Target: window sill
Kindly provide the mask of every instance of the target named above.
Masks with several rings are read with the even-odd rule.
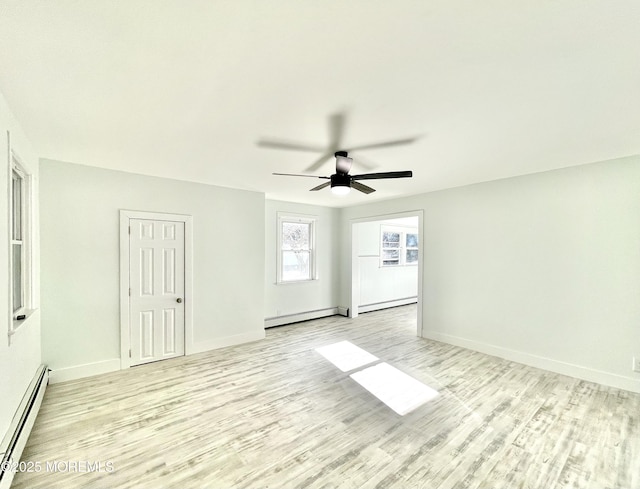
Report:
[[[317,282],[320,279],[314,278],[312,279],[300,280],[292,281],[276,282],[275,285],[290,285],[301,284]]]
[[[27,309],[22,312],[25,316],[25,318],[21,320],[16,320],[15,317],[12,320],[12,327],[8,334],[12,336],[18,332],[21,328],[21,327],[25,325],[37,310],[38,309]]]

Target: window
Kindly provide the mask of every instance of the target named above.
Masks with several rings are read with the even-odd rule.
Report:
[[[395,265],[399,265],[401,257],[400,252],[401,234],[402,233],[382,230],[382,266]]]
[[[402,230],[397,228],[381,226],[381,266],[391,266],[414,265],[418,263],[418,233],[413,229]]]
[[[405,233],[405,264],[417,264],[418,260],[418,233]]]
[[[30,189],[30,178],[14,155],[12,159],[10,194],[10,228],[11,232],[10,251],[11,258],[10,281],[10,292],[12,308],[12,319],[16,320],[17,316],[26,314],[30,306],[30,271],[31,267],[30,250],[30,207],[29,203]],[[10,321],[10,331],[16,328]]]
[[[315,217],[301,216],[281,215],[278,219],[278,275],[277,282],[282,283],[315,280]]]

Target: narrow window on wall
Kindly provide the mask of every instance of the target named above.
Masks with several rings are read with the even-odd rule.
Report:
[[[19,164],[16,159],[12,158],[10,196],[11,266],[10,290],[12,309],[12,320],[9,327],[11,332],[19,323],[13,324],[19,316],[24,315],[29,307],[30,297],[30,291],[29,287],[30,281],[30,235],[29,224],[30,220],[29,191],[29,176]]]
[[[278,283],[284,283],[315,280],[315,272],[315,218],[311,217],[281,215],[278,220]]]
[[[417,265],[418,261],[418,233],[412,229],[406,230],[400,230],[396,228],[381,226],[381,248],[380,263],[382,267],[392,266]]]
[[[418,233],[405,233],[405,264],[417,264],[418,260]]]

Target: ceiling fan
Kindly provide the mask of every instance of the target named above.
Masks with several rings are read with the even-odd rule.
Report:
[[[317,191],[330,186],[333,193],[339,195],[349,194],[351,187],[368,195],[376,190],[359,182],[359,180],[385,179],[392,178],[405,178],[412,177],[412,171],[402,171],[371,173],[352,175],[349,174],[353,160],[348,155],[348,151],[337,151],[334,155],[336,159],[336,173],[330,176],[321,176],[301,174],[273,173],[273,175],[307,177],[325,179],[329,180],[309,190],[312,191]]]
[[[301,174],[273,173],[274,175],[299,176],[325,179],[330,180],[310,190],[315,191],[331,186],[332,192],[346,194],[353,188],[368,194],[376,190],[358,182],[358,180],[395,178],[403,178],[412,177],[412,171],[406,171],[371,173],[356,175],[349,175],[353,160],[348,152],[409,144],[414,142],[419,137],[413,137],[349,147],[342,144],[346,119],[346,112],[340,112],[329,116],[329,127],[330,141],[328,146],[324,147],[282,140],[264,139],[257,142],[259,146],[278,149],[318,152],[323,154],[304,171],[315,171],[333,156],[336,160],[336,173],[330,176],[321,176]],[[366,162],[363,157],[357,156],[357,162],[366,169],[371,169],[375,166]]]

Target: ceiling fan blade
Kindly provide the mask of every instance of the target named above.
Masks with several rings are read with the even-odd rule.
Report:
[[[403,145],[410,144],[420,138],[417,136],[415,137],[383,142],[367,144],[359,146],[349,147],[346,151],[356,151],[366,149],[370,149],[386,147]]]
[[[360,183],[356,181],[352,181],[351,183],[351,187],[362,192],[366,194],[371,194],[369,193],[375,192],[375,189]]]
[[[324,179],[330,179],[330,177],[324,176],[310,175],[304,174],[300,174],[280,173],[272,173],[272,175],[283,176],[287,176],[306,177]]]
[[[330,185],[331,182],[326,182],[324,183],[319,185],[309,190],[312,191],[317,191],[322,189],[325,188]]]
[[[307,171],[314,171],[321,167],[324,162],[333,156],[333,152],[329,152],[327,153],[326,153],[321,156],[308,167],[304,170]]]
[[[382,179],[395,178],[407,178],[412,177],[412,171],[397,171],[395,172],[390,172],[372,173],[356,175],[352,176],[352,180]]]
[[[326,150],[326,148],[318,146],[308,144],[276,139],[260,139],[256,144],[261,147],[271,148],[276,149],[295,150],[300,151],[317,152],[321,152]]]

